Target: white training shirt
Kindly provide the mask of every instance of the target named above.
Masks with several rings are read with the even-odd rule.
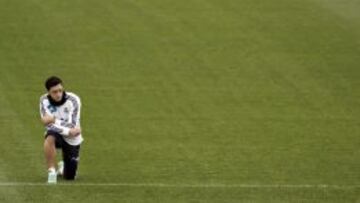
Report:
[[[71,145],[79,145],[83,142],[83,138],[81,134],[75,137],[69,136],[69,129],[76,127],[80,127],[80,114],[81,102],[79,97],[73,93],[69,92],[66,92],[67,101],[63,105],[59,106],[55,106],[51,105],[49,99],[47,98],[47,94],[41,96],[40,101],[40,114],[42,118],[45,114],[51,115],[55,117],[55,123],[47,125],[45,130],[50,130],[61,134],[66,142]]]

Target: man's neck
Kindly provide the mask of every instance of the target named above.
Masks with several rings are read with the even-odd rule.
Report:
[[[55,101],[48,93],[48,96],[47,96],[51,105],[56,106],[60,106],[62,105],[67,101],[68,97],[65,91],[64,90],[62,97],[60,101]]]

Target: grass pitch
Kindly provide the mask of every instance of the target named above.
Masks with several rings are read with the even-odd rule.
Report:
[[[240,0],[195,0],[181,1],[159,0],[75,0],[71,1],[19,0],[1,0],[0,8],[0,202],[260,202],[360,202],[360,196],[360,79],[360,3],[356,0]],[[49,186],[42,184],[47,180],[42,151],[43,129],[39,121],[39,96],[44,93],[43,81],[50,75],[58,75],[63,78],[67,89],[80,95],[83,103],[82,120],[85,141],[82,147],[78,180],[68,185]]]

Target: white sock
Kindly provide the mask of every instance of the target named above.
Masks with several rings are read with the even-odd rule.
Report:
[[[57,170],[53,167],[52,167],[48,169],[48,172],[55,173],[56,171]]]

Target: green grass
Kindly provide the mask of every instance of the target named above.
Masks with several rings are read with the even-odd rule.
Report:
[[[269,1],[251,0],[197,0],[181,1],[159,0],[75,0],[71,1],[19,0],[1,0],[0,8],[0,183],[11,182],[44,183],[46,178],[42,149],[43,129],[39,121],[38,103],[40,95],[44,93],[43,81],[53,73],[63,78],[67,89],[80,95],[83,103],[82,120],[85,141],[82,147],[79,179],[71,185],[51,186],[0,186],[0,202],[254,202],[360,202],[360,79],[360,4],[355,0],[273,0]],[[160,183],[174,185],[238,184],[261,185],[337,185],[337,188],[302,188],[190,187],[78,186],[79,183]]]

